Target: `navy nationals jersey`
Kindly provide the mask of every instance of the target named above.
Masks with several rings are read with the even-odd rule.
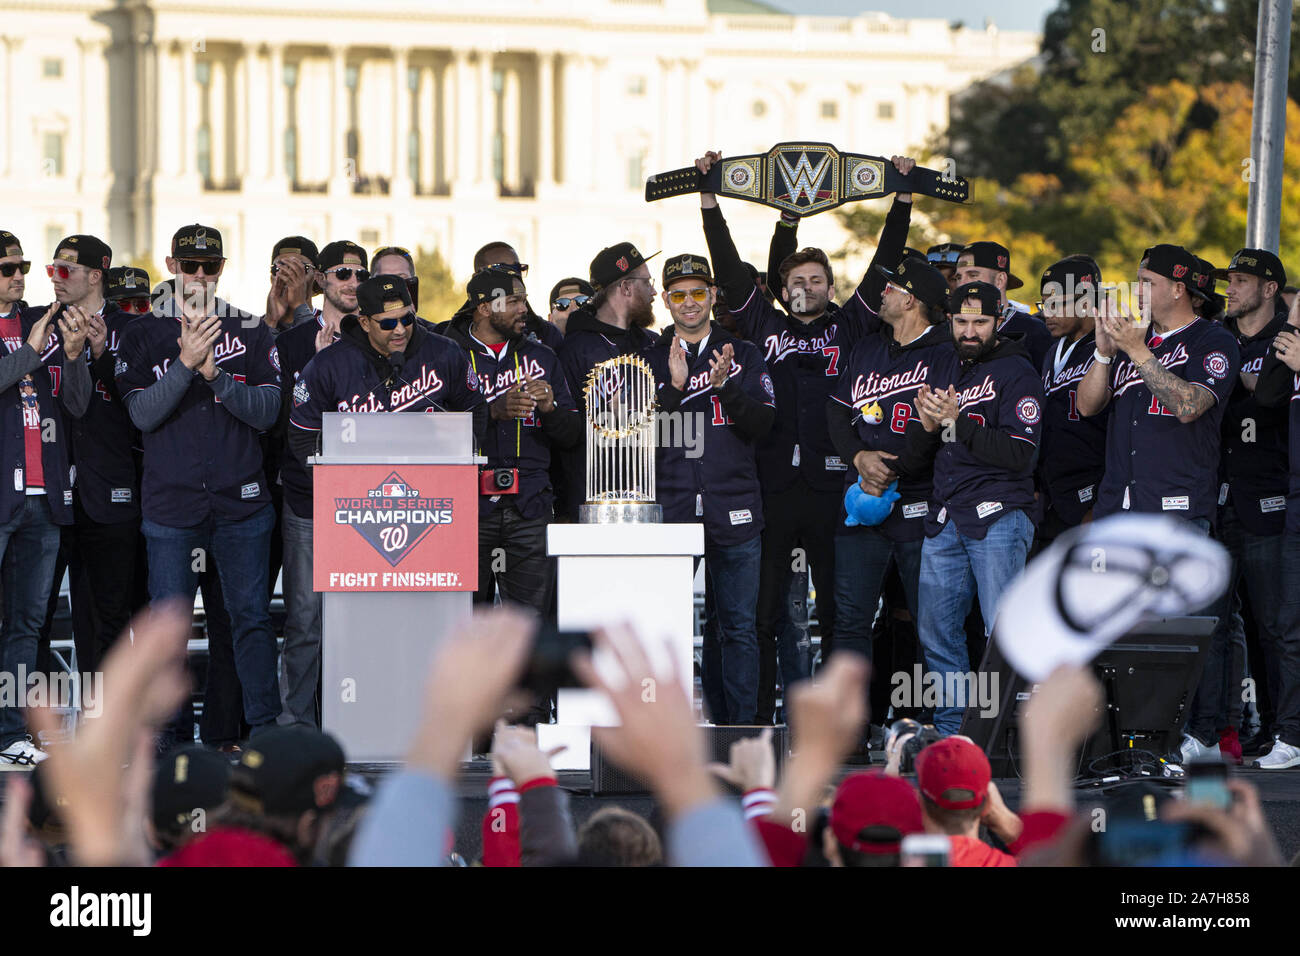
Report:
[[[943,441],[935,459],[933,499],[926,521],[926,532],[931,538],[941,532],[948,519],[953,519],[961,535],[983,540],[989,526],[1013,510],[1022,509],[1032,514],[1034,506],[1033,460],[1016,472],[980,459],[972,449],[981,442],[980,430],[989,429],[1036,449],[1042,432],[1043,387],[1022,346],[1014,340],[1000,339],[996,346],[977,361],[962,362],[955,349],[948,353],[948,361],[940,366],[938,354],[931,375],[930,387],[941,390],[953,385],[957,393],[959,410],[955,441]]]
[[[316,336],[325,324],[318,314],[313,320],[301,323],[280,333],[276,340],[281,364],[282,388],[284,395],[284,406],[282,414],[283,428],[287,428],[293,401],[293,389],[306,366],[316,356]],[[313,513],[313,487],[310,469],[292,453],[281,454],[280,479],[286,504],[302,520],[311,520]],[[335,332],[335,342],[339,338]]]
[[[839,379],[834,401],[851,409],[854,434],[866,449],[902,456],[908,431],[924,427],[915,413],[914,403],[919,386],[929,383],[931,367],[937,359],[945,369],[951,365],[953,350],[950,328],[945,324],[931,327],[905,346],[897,345],[887,325],[876,334],[867,336],[855,346]],[[928,468],[922,473],[899,478],[897,489],[900,497],[879,529],[894,541],[912,541],[922,539],[932,490],[932,469]],[[858,473],[850,460],[843,490],[858,480]]]
[[[1042,319],[1012,305],[1008,304],[1003,311],[1003,315],[997,334],[1002,337],[1018,340],[1027,353],[1034,369],[1041,368],[1046,355],[1053,342],[1052,336]]]
[[[1046,503],[1067,526],[1077,526],[1094,504],[1105,466],[1106,430],[1110,412],[1108,408],[1093,416],[1082,416],[1077,409],[1077,385],[1093,366],[1095,358],[1095,333],[1089,331],[1072,344],[1064,338],[1055,339],[1042,365],[1044,392],[1044,423],[1041,436],[1038,472],[1041,488],[1048,499]]]
[[[169,527],[191,527],[207,520],[210,515],[236,520],[251,516],[271,500],[265,480],[259,431],[226,411],[208,383],[196,370],[176,407],[158,427],[141,435],[144,452],[142,499],[144,519]],[[180,321],[175,301],[169,297],[150,312],[126,324],[115,368],[115,379],[123,400],[159,381],[179,358]],[[264,322],[217,299],[222,334],[214,346],[214,363],[236,381],[252,387],[279,388],[278,356],[273,336]]]
[[[662,433],[656,454],[656,490],[665,523],[703,522],[708,542],[721,546],[740,544],[759,536],[764,525],[754,440],[744,434],[728,415],[722,397],[710,385],[710,358],[728,342],[733,348],[733,362],[724,391],[736,387],[754,402],[773,407],[775,403],[773,384],[757,348],[713,324],[708,338],[692,362],[688,357],[688,377],[678,405],[669,411],[668,441]],[[665,387],[670,384],[669,355],[673,335],[671,326],[645,357],[651,367],[662,405]],[[682,440],[672,440],[671,424],[675,420],[680,423]]]
[[[290,427],[318,433],[322,425],[323,412],[470,412],[484,404],[478,381],[463,351],[453,341],[414,325],[397,377],[389,379],[388,366],[370,345],[355,316],[346,316],[342,322],[340,340],[317,354],[305,367],[293,389],[293,406],[290,416]]]
[[[759,347],[774,384],[777,413],[774,427],[758,449],[759,470],[765,494],[783,491],[801,477],[813,490],[832,491],[842,488],[851,463],[841,461],[829,434],[825,412],[827,400],[836,394],[839,378],[851,351],[863,337],[881,327],[877,312],[885,279],[870,267],[847,305],[828,309],[821,317],[806,323],[780,310],[760,293],[740,258],[720,209],[715,207],[701,210],[708,246],[730,311],[742,336]],[[896,203],[890,215],[903,220],[899,247],[905,239],[910,204]],[[887,265],[896,264],[897,254]]]
[[[1289,403],[1289,480],[1285,530],[1288,535],[1300,534],[1300,374],[1294,374],[1292,378],[1292,393]]]
[[[499,355],[467,333],[461,346],[467,349],[472,370],[478,377],[484,400],[488,404],[527,381],[543,380],[551,385],[555,410],[545,416],[535,411],[526,417],[503,420],[489,419],[482,447],[491,467],[518,468],[518,494],[513,496],[480,496],[480,515],[490,515],[498,506],[514,504],[523,518],[551,517],[553,498],[549,469],[556,440],[562,448],[572,446],[581,436],[582,425],[554,351],[531,335],[506,342]]]
[[[108,335],[100,359],[93,359],[90,343],[86,343],[82,358],[89,364],[92,388],[89,406],[81,418],[70,417],[69,428],[77,472],[76,495],[87,516],[96,522],[106,524],[136,520],[140,515],[140,476],[136,449],[142,446],[140,434],[132,422],[117,387],[115,367],[126,327],[138,318],[107,302],[101,315]]]
[[[1140,512],[1168,512],[1185,519],[1214,519],[1220,451],[1220,428],[1227,401],[1239,373],[1239,355],[1236,342],[1226,329],[1200,318],[1163,336],[1148,329],[1147,346],[1162,366],[1174,375],[1209,391],[1216,398],[1213,406],[1193,422],[1184,424],[1159,403],[1127,356],[1117,355],[1111,370],[1112,412],[1108,429],[1106,466],[1094,514],[1099,518],[1125,509]]]
[[[0,494],[0,523],[8,522],[21,511],[26,499],[26,415],[35,414],[41,431],[41,462],[46,493],[52,519],[57,525],[73,524],[72,492],[75,476],[65,430],[65,421],[72,416],[64,410],[60,399],[63,351],[55,330],[58,322],[55,318],[40,353],[42,365],[0,393]],[[21,336],[0,338],[0,355],[7,355],[22,348],[32,327],[44,314],[46,308],[29,308],[20,303],[16,307]]]
[[[1281,533],[1286,523],[1288,478],[1288,415],[1286,409],[1267,407],[1257,401],[1255,391],[1247,389],[1237,375],[1224,414],[1222,432],[1223,448],[1220,469],[1219,504],[1232,509],[1246,531],[1255,535],[1275,535]],[[1235,336],[1240,352],[1241,372],[1258,376],[1275,336],[1287,326],[1287,312],[1279,311],[1259,333],[1249,338],[1241,335],[1232,319],[1224,325]]]

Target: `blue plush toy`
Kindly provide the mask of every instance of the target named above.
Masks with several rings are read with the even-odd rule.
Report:
[[[846,511],[845,525],[849,527],[860,526],[876,526],[885,520],[891,512],[894,503],[901,496],[897,491],[897,479],[888,486],[883,496],[878,497],[869,495],[863,491],[860,482],[856,482],[847,489],[844,500]]]

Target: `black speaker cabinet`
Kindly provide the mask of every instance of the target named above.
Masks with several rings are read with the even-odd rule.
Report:
[[[647,783],[613,763],[593,741],[591,748],[591,763],[592,791],[595,795],[646,793],[651,789]],[[728,763],[731,745],[738,740],[757,736],[764,730],[763,726],[723,726],[701,725],[699,729],[706,736],[708,761]],[[783,770],[784,762],[789,750],[789,732],[786,725],[772,726],[772,743],[775,753],[778,781]]]

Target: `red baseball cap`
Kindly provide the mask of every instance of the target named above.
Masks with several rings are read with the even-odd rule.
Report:
[[[855,851],[871,854],[890,854],[899,852],[902,837],[910,834],[924,832],[920,804],[914,789],[899,777],[885,776],[879,769],[851,774],[837,788],[830,815],[830,828],[840,844]],[[864,838],[863,831],[870,827],[890,828],[899,834],[897,841]]]
[[[976,808],[984,801],[991,778],[991,769],[988,759],[978,747],[966,740],[954,736],[942,739],[928,746],[918,755],[916,763],[918,786],[922,794],[942,808],[956,810]],[[952,790],[968,791],[973,795],[967,799],[944,798],[944,794]]]

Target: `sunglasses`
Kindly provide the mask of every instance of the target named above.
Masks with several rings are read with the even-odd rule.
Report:
[[[276,276],[282,267],[278,262],[270,267],[270,273],[273,277]],[[314,271],[314,267],[309,264],[304,264],[304,267],[307,273]]]
[[[956,265],[961,255],[961,251],[957,250],[950,250],[946,251],[937,251],[929,253],[927,257],[928,261],[934,265]]]
[[[701,288],[686,290],[676,290],[668,292],[668,297],[670,302],[675,305],[679,305],[685,302],[688,296],[697,303],[703,303],[707,301],[709,293],[707,289]]]
[[[552,304],[553,309],[564,311],[569,309],[572,304],[581,307],[590,301],[590,297],[585,295],[577,295],[577,296],[557,298]]]
[[[58,278],[65,280],[69,278],[73,272],[85,268],[79,265],[53,264],[47,266],[47,276],[53,278],[57,275]]]
[[[200,271],[207,276],[214,276],[219,274],[224,264],[224,259],[204,259],[200,260],[186,259],[180,259],[178,263],[184,275],[193,275]]]
[[[354,274],[359,282],[365,282],[370,276],[368,269],[347,267],[340,267],[335,269],[325,270],[325,275],[333,275],[340,281],[346,282],[352,278]]]
[[[24,261],[17,263],[8,263],[0,264],[0,276],[8,278],[13,276],[15,272],[19,272],[24,275],[29,273],[31,266],[31,261]]]
[[[121,311],[131,314],[146,314],[151,311],[152,305],[148,296],[140,296],[131,298],[119,299],[116,304]]]
[[[519,263],[497,263],[490,268],[497,268],[508,272],[519,277],[523,277],[527,275],[529,268],[529,264]]]
[[[370,318],[374,322],[384,331],[391,331],[397,328],[399,322],[403,327],[407,327],[413,324],[415,320],[415,314],[412,312],[400,317],[381,319]]]

